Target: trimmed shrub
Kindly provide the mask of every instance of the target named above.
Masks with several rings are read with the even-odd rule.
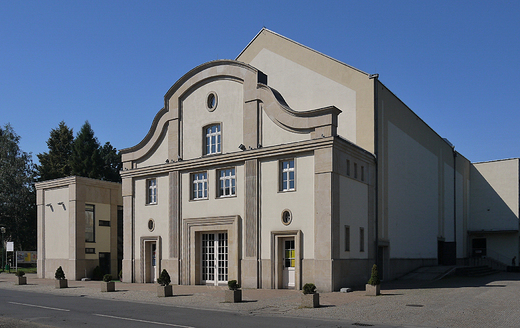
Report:
[[[170,284],[171,280],[169,275],[166,269],[163,269],[157,281],[161,286],[167,286]]]
[[[238,280],[232,280],[228,281],[228,286],[229,290],[238,290],[240,287],[237,281]]]
[[[63,280],[66,279],[65,276],[65,274],[61,266],[59,266],[56,271],[55,274],[55,279],[59,280]]]
[[[112,275],[108,274],[105,274],[103,277],[103,281],[106,282],[110,282],[112,279]]]
[[[25,272],[20,270],[19,270],[15,272],[15,275],[19,277],[23,277],[25,274]]]
[[[308,294],[315,294],[316,292],[316,286],[312,283],[306,283],[303,287],[303,294],[307,295]]]
[[[378,273],[377,266],[375,263],[372,268],[371,277],[367,283],[368,284],[373,286],[380,285],[380,280],[378,276]]]

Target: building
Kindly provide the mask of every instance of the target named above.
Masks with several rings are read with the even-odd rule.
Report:
[[[92,270],[99,265],[104,273],[109,273],[117,277],[118,273],[121,268],[122,252],[122,231],[118,234],[118,229],[122,224],[122,207],[121,184],[73,176],[36,183],[38,232],[37,247],[37,264],[38,278],[49,278],[54,279],[56,269],[61,265],[67,278],[73,280],[78,280],[85,277],[92,277]]]
[[[220,60],[203,64],[186,73],[166,92],[164,107],[157,114],[148,133],[138,145],[122,150],[123,171],[124,237],[123,280],[130,282],[153,282],[161,269],[168,269],[173,283],[219,285],[236,278],[244,288],[300,288],[304,283],[313,282],[323,291],[337,290],[342,287],[364,284],[368,280],[372,264],[377,262],[383,279],[392,279],[423,265],[452,264],[470,255],[474,234],[467,231],[472,226],[470,198],[482,192],[471,188],[471,177],[478,169],[454,149],[453,145],[434,131],[379,81],[378,76],[363,72],[264,28],[234,60]],[[518,211],[514,213],[505,229],[518,237]],[[515,193],[518,199],[518,175]]]

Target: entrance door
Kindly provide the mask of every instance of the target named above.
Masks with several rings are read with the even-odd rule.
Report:
[[[486,238],[474,238],[472,241],[472,246],[473,256],[475,257],[479,257],[486,256],[487,252]]]
[[[111,257],[109,252],[99,252],[99,266],[103,274],[111,274]]]
[[[295,288],[295,243],[294,239],[288,239],[284,241],[284,247],[283,270],[283,288]]]
[[[157,277],[156,270],[157,269],[156,264],[156,244],[155,242],[151,244],[151,249],[150,260],[151,258],[150,279],[153,284],[155,282]]]
[[[202,248],[201,246],[202,254],[202,275],[201,279],[203,284],[212,285],[223,285],[227,284],[228,278],[228,238],[227,233],[206,233],[202,235]]]

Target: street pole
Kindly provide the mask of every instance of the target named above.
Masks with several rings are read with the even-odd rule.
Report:
[[[3,272],[5,270],[4,259],[5,248],[4,239],[4,235],[6,231],[6,228],[4,227],[0,227],[0,231],[2,235],[2,268],[1,268]]]

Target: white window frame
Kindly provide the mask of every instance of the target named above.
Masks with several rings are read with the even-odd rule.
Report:
[[[146,181],[147,191],[147,204],[152,205],[158,204],[157,203],[157,179],[153,178],[155,179],[149,179]]]
[[[197,200],[208,199],[208,186],[207,171],[203,172],[192,173],[191,176],[191,199],[193,200]]]
[[[280,161],[280,191],[295,191],[296,189],[296,176],[295,159],[286,159]],[[290,184],[291,180],[293,183],[293,185],[291,188]],[[292,179],[290,178],[291,172],[292,174]],[[291,168],[291,164],[292,162],[292,166]],[[284,183],[286,183],[285,187]],[[286,178],[283,177],[285,176]]]
[[[204,127],[204,154],[207,155],[220,154],[221,152],[222,143],[221,124],[217,123],[213,124]],[[213,128],[216,128],[214,132]]]
[[[229,168],[218,170],[219,181],[218,182],[218,197],[220,198],[231,197],[236,196],[236,168],[232,167],[234,168]],[[227,187],[226,185],[227,182]]]

